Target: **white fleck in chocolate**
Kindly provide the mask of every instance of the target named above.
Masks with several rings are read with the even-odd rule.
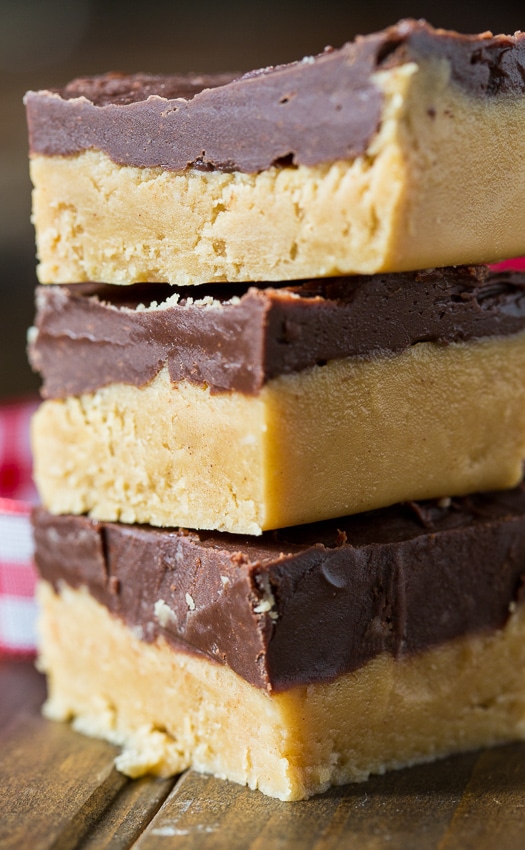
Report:
[[[254,613],[264,613],[269,612],[272,608],[272,602],[269,598],[265,598],[253,609]]]
[[[154,613],[160,625],[164,628],[171,624],[177,624],[177,615],[167,604],[164,600],[160,599],[154,604]]]
[[[270,618],[274,621],[278,619],[278,613],[275,609],[276,601],[271,588],[269,579],[267,575],[262,574],[257,577],[257,581],[261,588],[263,595],[259,602],[253,607],[253,612],[257,614],[262,613],[269,613]]]

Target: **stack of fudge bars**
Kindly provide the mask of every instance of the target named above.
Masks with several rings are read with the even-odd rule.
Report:
[[[464,36],[404,20],[394,27],[292,64],[235,75],[174,77],[109,74],[26,95],[39,263],[36,322],[29,335],[30,360],[43,377],[43,397],[33,428],[35,475],[43,505],[34,512],[36,559],[41,577],[41,663],[49,678],[48,714],[123,746],[116,765],[128,775],[176,773],[190,766],[288,800],[305,798],[332,785],[467,749],[525,737],[525,491],[520,484],[525,453],[525,276],[491,271],[486,263],[525,253],[525,36]]]

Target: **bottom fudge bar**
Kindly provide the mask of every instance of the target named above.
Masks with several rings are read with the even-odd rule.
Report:
[[[129,775],[177,773],[189,766],[260,789],[283,800],[303,799],[329,787],[462,750],[525,737],[525,607],[522,596],[525,573],[525,488],[438,502],[411,503],[330,522],[267,533],[256,540],[224,534],[120,525],[71,516],[53,516],[40,507],[34,514],[37,565],[41,575],[41,663],[49,678],[48,717],[73,720],[77,729],[123,745],[116,766]]]

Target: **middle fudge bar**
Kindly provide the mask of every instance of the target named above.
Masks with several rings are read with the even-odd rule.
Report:
[[[54,516],[39,508],[34,516],[37,563],[42,580],[41,663],[49,678],[48,715],[56,719],[75,718],[76,727],[88,734],[103,736],[125,747],[116,766],[133,777],[146,772],[169,775],[190,766],[241,782],[283,799],[299,799],[338,784],[449,753],[525,737],[525,619],[523,599],[525,572],[525,490],[519,489],[431,503],[413,503],[316,525],[267,533],[261,538],[102,523],[84,517]]]
[[[34,420],[33,435],[36,480],[43,503],[53,513],[89,514],[98,519],[165,526],[177,525],[249,533],[366,511],[409,499],[442,497],[515,486],[521,478],[525,447],[525,277],[515,274],[489,273],[486,268],[459,268],[405,274],[313,281],[287,288],[201,288],[199,301],[169,288],[124,288],[40,287],[36,327],[31,333],[30,358],[44,378],[44,401]]]

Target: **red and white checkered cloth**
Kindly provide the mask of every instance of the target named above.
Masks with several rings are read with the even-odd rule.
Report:
[[[502,271],[506,270],[511,271],[525,271],[525,257],[520,257],[522,258],[517,258],[500,262],[500,263],[494,264],[490,267],[494,270]]]
[[[36,576],[33,564],[33,544],[29,517],[32,505],[36,502],[37,496],[32,477],[32,464],[29,440],[29,421],[38,403],[35,399],[0,406],[0,654],[32,654],[35,649],[35,628],[36,608],[34,593]]]

